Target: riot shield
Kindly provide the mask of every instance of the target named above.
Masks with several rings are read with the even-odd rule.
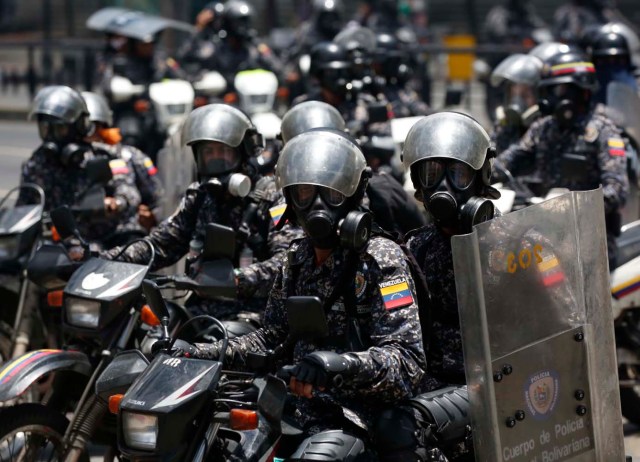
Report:
[[[175,29],[190,33],[195,33],[195,27],[188,23],[147,14],[142,12],[130,10],[124,8],[108,7],[97,11],[88,18],[86,24],[87,28],[101,32],[115,34],[146,42],[152,41],[157,33],[165,29]]]
[[[476,226],[471,234],[453,237],[452,242],[465,363],[473,426],[474,447],[477,461],[624,462],[624,451],[606,249],[603,196],[601,190],[582,192],[572,192]]]

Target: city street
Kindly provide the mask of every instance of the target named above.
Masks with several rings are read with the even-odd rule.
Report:
[[[19,184],[20,166],[29,156],[35,147],[39,144],[39,140],[35,123],[0,121],[0,195],[4,196],[11,188]],[[624,428],[627,454],[640,457],[640,428],[629,423],[625,423]],[[92,462],[100,461],[99,451],[92,451]],[[59,180],[64,182],[64,177]]]

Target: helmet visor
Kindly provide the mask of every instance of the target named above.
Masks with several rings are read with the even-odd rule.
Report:
[[[293,204],[297,208],[303,210],[309,207],[314,201],[319,193],[324,202],[331,207],[339,207],[347,200],[345,195],[331,188],[324,187],[308,184],[298,184],[289,187]]]
[[[197,168],[200,175],[213,176],[223,174],[235,170],[239,165],[241,161],[241,157],[236,149],[219,142],[201,142],[194,145],[194,151],[197,163]]]
[[[62,121],[57,121],[40,119],[38,122],[38,128],[39,134],[42,140],[47,140],[59,142],[66,141],[69,137],[71,132],[71,128],[69,124]]]
[[[424,189],[434,189],[439,186],[445,174],[451,186],[458,190],[466,190],[471,184],[475,176],[475,171],[468,165],[462,162],[456,161],[447,162],[439,159],[430,159],[419,163],[414,167],[417,171],[420,184]]]

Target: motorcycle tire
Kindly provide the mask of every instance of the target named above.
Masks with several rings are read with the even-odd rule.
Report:
[[[61,414],[43,405],[34,403],[27,403],[5,408],[0,411],[0,460],[18,460],[13,451],[18,451],[20,456],[19,460],[36,462],[40,460],[63,461],[65,456],[63,452],[64,446],[62,439],[69,423],[68,419]],[[88,454],[84,452],[80,458],[80,462],[89,462]]]

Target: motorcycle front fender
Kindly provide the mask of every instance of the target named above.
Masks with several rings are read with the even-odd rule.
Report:
[[[88,376],[92,373],[92,367],[87,356],[83,352],[49,349],[31,351],[3,365],[0,369],[0,402],[14,399],[24,392],[29,386],[46,374],[57,371],[73,371]]]

